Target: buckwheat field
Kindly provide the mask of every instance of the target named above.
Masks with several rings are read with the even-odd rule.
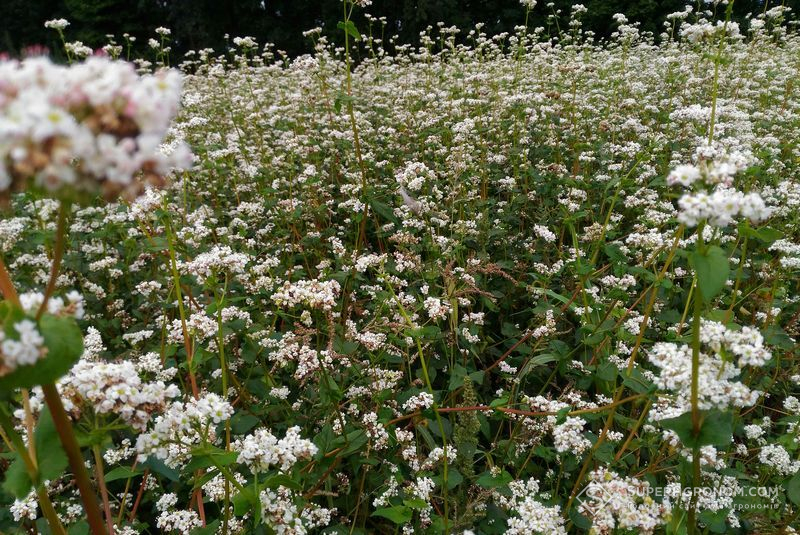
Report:
[[[793,533],[800,522],[800,187],[800,38],[789,9],[770,6],[739,27],[726,1],[673,13],[657,37],[617,14],[613,38],[601,41],[581,28],[582,5],[573,9],[568,27],[518,27],[516,34],[487,35],[480,29],[430,28],[418,46],[393,45],[380,18],[358,28],[351,18],[370,2],[347,0],[336,42],[311,29],[315,54],[291,58],[249,37],[236,37],[228,51],[199,50],[173,59],[168,28],[158,28],[148,58],[129,58],[125,45],[109,44],[102,55],[71,41],[66,19],[46,23],[65,40],[68,64],[40,57],[0,61],[0,477],[0,533],[85,534],[622,534]]]

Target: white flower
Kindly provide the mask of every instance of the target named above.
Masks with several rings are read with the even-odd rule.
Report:
[[[235,444],[234,449],[239,451],[237,462],[244,464],[254,473],[267,471],[273,466],[277,467],[283,472],[289,471],[299,459],[308,459],[317,453],[318,449],[311,441],[299,438],[300,429],[297,425],[288,429],[284,438],[279,440],[267,429],[259,429]]]
[[[62,19],[55,19],[49,20],[44,23],[45,28],[55,29],[58,30],[62,30],[71,24],[65,19],[61,18]]]

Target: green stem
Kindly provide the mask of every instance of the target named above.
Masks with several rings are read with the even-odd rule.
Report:
[[[701,426],[701,416],[699,408],[699,376],[700,354],[700,334],[703,304],[699,287],[694,297],[692,344],[691,408],[692,433],[695,438],[699,435]],[[692,482],[693,488],[688,513],[688,534],[693,535],[696,531],[696,509],[697,491],[701,482],[700,455],[699,445],[695,444],[693,448],[692,461]],[[704,250],[703,233],[705,223],[701,222],[697,230],[697,239],[696,248],[697,252],[702,254]],[[694,286],[698,286],[699,282],[695,274]]]
[[[727,31],[728,24],[730,22],[734,0],[730,0],[726,10],[726,17],[723,29],[723,34],[719,41],[717,53],[714,59],[714,73],[712,89],[712,103],[709,128],[708,145],[711,145],[713,141],[716,115],[718,90],[719,72]]]
[[[444,502],[444,529],[445,535],[449,534],[449,529],[448,476],[447,440],[442,420],[440,414],[438,403],[434,400],[433,408],[440,433],[442,437],[443,449],[443,481],[442,486]],[[427,364],[419,337],[415,337],[418,354],[421,362],[423,375],[428,391],[433,397],[434,393],[429,375]],[[387,281],[387,287],[398,306],[400,312],[408,326],[413,329],[413,323],[399,298],[395,293],[391,285]]]
[[[42,303],[38,309],[36,317],[37,321],[41,318],[42,314],[46,311],[48,302],[55,289],[66,245],[67,227],[68,217],[71,205],[69,201],[60,201],[57,219],[56,240],[54,247],[50,276],[46,286]]]
[[[106,524],[110,535],[114,535],[114,528],[108,495],[108,491],[105,482],[105,477],[103,467],[103,459],[101,454],[99,445],[95,444],[92,448],[95,464],[95,468],[98,485],[100,488],[104,511],[106,516]]]
[[[182,331],[187,358],[187,366],[189,378],[193,396],[196,400],[199,396],[199,392],[192,365],[193,353],[190,339],[186,322],[186,316],[183,304],[180,282],[180,277],[177,268],[177,264],[174,243],[174,238],[168,217],[165,225],[168,242],[168,248],[170,259],[170,266],[178,304],[179,314],[181,321]]]
[[[69,464],[76,481],[90,528],[93,535],[104,535],[106,532],[100,511],[99,505],[96,497],[78,444],[73,431],[72,426],[55,385],[51,384],[42,385],[43,392],[61,442],[68,458]]]

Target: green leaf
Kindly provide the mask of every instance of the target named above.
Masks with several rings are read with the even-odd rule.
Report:
[[[698,282],[697,286],[703,299],[706,303],[710,302],[713,298],[721,292],[725,285],[730,273],[729,261],[724,251],[719,246],[710,246],[703,255],[696,251],[690,254],[689,259],[691,265],[697,276]]]
[[[377,516],[389,519],[391,521],[396,524],[404,524],[410,521],[413,515],[413,511],[409,506],[402,505],[401,505],[378,509],[372,513],[372,516]]]
[[[217,448],[196,448],[192,453],[192,459],[185,467],[186,472],[193,472],[197,470],[214,466],[227,466],[236,462],[238,456],[238,452],[227,451]]]
[[[726,509],[720,509],[719,511],[713,512],[709,510],[702,511],[699,516],[698,520],[705,524],[712,533],[727,533],[727,524],[726,522],[729,511]]]
[[[214,535],[217,531],[220,525],[220,520],[218,519],[202,527],[196,528],[190,532],[190,535]]]
[[[370,197],[368,200],[370,205],[377,214],[381,215],[385,219],[396,224],[399,222],[392,209],[390,206],[382,202],[375,197]]]
[[[783,237],[784,235],[781,231],[768,227],[763,227],[758,229],[754,229],[744,224],[740,226],[740,232],[755,238],[769,245],[775,241]]]
[[[42,481],[49,480],[53,481],[62,475],[68,465],[68,457],[63,449],[52,418],[50,414],[49,408],[45,407],[41,412],[35,432],[35,441],[38,464],[39,477]]]
[[[181,481],[181,476],[177,471],[169,467],[161,460],[154,456],[151,456],[141,465],[146,468],[150,468],[154,472],[174,482]]]
[[[502,487],[513,481],[513,477],[507,471],[503,470],[499,475],[494,476],[488,471],[485,472],[474,482],[478,485],[485,488],[493,488]]]
[[[347,22],[339,21],[337,24],[337,28],[343,30],[357,41],[361,41],[361,35],[352,21],[348,20]]]
[[[64,318],[46,314],[39,320],[38,329],[44,339],[44,344],[47,349],[47,354],[33,365],[18,367],[15,371],[0,378],[0,391],[18,388],[28,388],[38,385],[52,383],[67,373],[83,352],[83,337],[81,332],[73,318]],[[9,330],[9,324],[19,322],[18,313],[12,312],[4,323],[6,334],[12,334]]]
[[[489,406],[493,408],[505,407],[508,403],[508,396],[503,396],[503,397],[496,399],[495,399],[491,402]]]
[[[556,355],[549,353],[543,353],[533,357],[529,359],[520,372],[519,377],[521,378],[528,374],[533,368],[547,364],[558,360],[558,357]]]
[[[69,527],[67,531],[69,535],[89,535],[89,526],[87,522],[82,520]]]
[[[133,478],[142,473],[141,471],[132,469],[126,466],[120,466],[113,469],[105,474],[105,481],[108,482],[125,479]]]
[[[786,494],[789,500],[796,505],[800,505],[800,473],[797,473],[790,479],[784,482],[783,485],[786,491]]]
[[[675,431],[684,445],[690,447],[707,445],[726,446],[732,442],[733,422],[732,413],[715,410],[704,412],[698,436],[694,436],[691,411],[674,418],[661,420],[662,427]]]
[[[68,464],[68,460],[59,440],[49,409],[45,407],[42,411],[34,433],[38,470],[39,481],[58,479],[64,472]],[[37,482],[32,481],[23,461],[19,455],[15,453],[15,458],[11,465],[6,472],[6,476],[3,488],[18,498],[25,498]]]
[[[255,510],[255,508],[259,506],[257,497],[253,488],[247,486],[244,490],[234,495],[231,500],[234,508],[234,514],[237,516],[242,516]]]
[[[255,427],[260,422],[259,418],[250,414],[236,413],[231,419],[231,429],[235,435],[243,435]]]
[[[417,498],[415,499],[404,499],[403,504],[414,509],[419,509],[417,510],[425,509],[429,504],[428,502]]]
[[[590,519],[578,512],[578,507],[574,507],[570,509],[569,514],[570,519],[576,527],[580,529],[588,532],[592,527],[592,522]]]
[[[263,487],[272,489],[277,488],[281,486],[297,491],[301,491],[302,487],[299,483],[295,481],[288,476],[283,474],[278,474],[267,478],[263,483]]]
[[[30,477],[22,460],[19,456],[15,454],[15,458],[5,473],[5,480],[2,487],[9,493],[19,499],[25,498],[33,487]]]

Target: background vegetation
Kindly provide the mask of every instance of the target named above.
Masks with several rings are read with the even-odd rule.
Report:
[[[336,35],[336,24],[342,18],[340,1],[327,0],[153,0],[3,0],[0,28],[0,50],[17,56],[27,45],[45,45],[53,51],[60,50],[56,35],[42,27],[45,20],[62,17],[70,21],[69,36],[97,49],[107,43],[107,33],[119,37],[126,32],[139,38],[137,44],[142,49],[156,27],[167,26],[173,30],[173,50],[180,58],[186,50],[210,47],[220,51],[226,44],[224,36],[253,36],[261,43],[270,42],[292,56],[312,51],[310,42],[302,36],[302,31],[319,25],[329,37]],[[518,0],[375,0],[366,11],[376,17],[387,17],[386,37],[398,36],[397,42],[416,44],[420,31],[439,22],[467,29],[484,22],[487,35],[513,31],[514,26],[524,23],[524,10],[520,10]],[[589,9],[583,20],[583,29],[605,38],[614,30],[611,17],[615,13],[624,13],[632,22],[641,22],[641,30],[659,34],[667,14],[681,10],[686,0],[586,0],[582,2],[555,0],[551,9],[541,2],[531,14],[530,27],[546,26],[553,11],[560,12],[560,23],[565,23],[572,5],[582,3]],[[765,0],[737,0],[732,18],[742,23],[747,13],[764,11]],[[800,0],[768,1],[770,7],[782,3],[797,12]],[[356,19],[357,27],[362,28],[365,24]]]

